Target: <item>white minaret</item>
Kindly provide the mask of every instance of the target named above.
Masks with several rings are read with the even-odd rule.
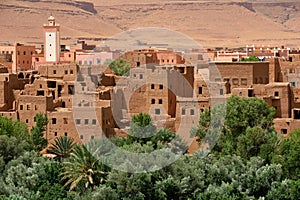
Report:
[[[59,62],[60,58],[60,37],[59,33],[60,29],[60,25],[55,23],[55,18],[51,15],[48,19],[48,24],[44,24],[43,29],[44,27],[45,36],[44,51],[45,61],[48,62]]]

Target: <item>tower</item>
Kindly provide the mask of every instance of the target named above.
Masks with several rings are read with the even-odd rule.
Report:
[[[44,24],[43,28],[44,28],[45,35],[44,52],[45,61],[48,62],[59,62],[60,58],[60,37],[59,33],[60,29],[60,25],[55,23],[55,18],[51,15],[48,19],[48,24]]]

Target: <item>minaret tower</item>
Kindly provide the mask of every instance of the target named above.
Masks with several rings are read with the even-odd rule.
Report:
[[[60,29],[60,25],[55,23],[55,18],[51,15],[48,19],[48,24],[44,24],[43,28],[44,28],[45,35],[44,52],[45,61],[48,62],[59,62],[60,58],[60,37],[59,33]]]

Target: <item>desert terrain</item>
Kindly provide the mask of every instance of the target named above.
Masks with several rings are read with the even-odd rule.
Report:
[[[119,33],[133,29],[147,27],[155,27],[164,28],[179,32],[195,40],[201,45],[207,47],[240,47],[254,44],[276,46],[285,45],[294,48],[300,46],[300,2],[279,0],[275,1],[249,0],[221,0],[217,1],[203,0],[184,1],[166,0],[109,0],[0,0],[0,43],[13,42],[40,44],[43,42],[43,32],[42,25],[47,22],[48,16],[53,15],[61,26],[61,38],[63,44],[68,44],[77,39],[84,39],[92,43],[96,43],[106,38],[110,38]]]

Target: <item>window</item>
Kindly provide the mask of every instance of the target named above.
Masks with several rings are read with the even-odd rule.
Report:
[[[195,109],[191,109],[190,111],[190,115],[195,115],[194,110]]]
[[[53,74],[56,74],[56,70],[53,70]]]
[[[84,138],[83,135],[80,135],[80,139],[82,140]]]
[[[223,95],[224,93],[223,89],[220,89],[220,95]]]
[[[136,78],[136,74],[133,74],[133,77]]]
[[[42,84],[40,84],[40,88],[42,88]]]
[[[198,87],[198,94],[202,94],[202,87]]]
[[[64,124],[68,124],[68,119],[67,118],[63,118],[63,120]]]
[[[296,82],[290,82],[290,84],[292,87],[296,87]]]
[[[232,81],[233,85],[238,85],[239,83],[239,82],[238,78],[233,78]]]
[[[275,91],[274,95],[275,97],[279,97],[279,92],[277,91]]]
[[[92,141],[94,138],[94,136],[91,136]]]
[[[96,64],[101,64],[101,60],[99,59],[98,58],[96,62],[98,63]]]
[[[71,55],[71,54],[68,55],[70,59]]]
[[[155,113],[156,115],[160,115],[160,109],[155,109]]]
[[[23,110],[23,105],[20,105],[20,110]]]
[[[51,57],[52,55],[53,54],[48,55]]]
[[[281,129],[281,133],[283,134],[287,134],[287,129]]]
[[[30,110],[30,105],[27,105],[27,110]]]
[[[241,78],[241,85],[247,85],[247,78]]]
[[[58,135],[57,132],[54,132],[54,136],[57,136]]]
[[[92,65],[92,61],[89,61],[89,65]]]
[[[139,78],[142,79],[143,79],[143,74],[140,74]]]
[[[23,55],[26,55],[26,51],[25,52],[24,50]]]
[[[155,104],[155,99],[151,99],[151,104]]]
[[[155,89],[155,85],[153,84],[151,84],[151,89]]]
[[[68,74],[68,70],[65,70],[65,74]]]
[[[89,120],[87,119],[85,119],[84,123],[87,124],[88,124]]]
[[[73,70],[70,70],[70,74],[73,74]]]
[[[17,55],[20,55],[20,52],[18,50]]]
[[[76,124],[80,124],[81,119],[80,121],[80,119],[77,119],[75,120]]]
[[[221,82],[221,79],[219,78],[215,78],[215,82]]]
[[[163,89],[163,85],[161,83],[159,86],[160,91],[161,90]]]
[[[56,118],[52,118],[52,124],[56,124]]]
[[[186,111],[183,107],[182,110],[181,115],[185,115],[186,113]]]
[[[64,136],[66,136],[67,138],[68,134],[67,131],[66,133],[65,131]]]
[[[92,122],[93,125],[96,125],[96,119],[93,119]]]
[[[161,99],[159,99],[159,104],[162,104],[163,100]]]
[[[28,121],[30,120],[26,119],[26,123],[30,122]]]
[[[140,62],[137,62],[137,67],[140,67]]]

